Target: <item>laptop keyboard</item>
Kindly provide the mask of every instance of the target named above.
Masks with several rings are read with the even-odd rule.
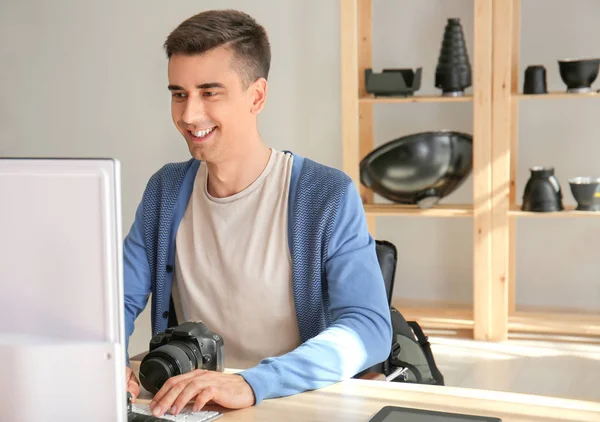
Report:
[[[155,422],[166,421],[189,422],[209,422],[214,420],[223,415],[222,413],[214,411],[205,411],[193,412],[189,409],[183,409],[177,416],[166,414],[159,418],[152,415],[152,413],[148,405],[132,404],[131,407],[131,412],[128,413],[128,422]]]

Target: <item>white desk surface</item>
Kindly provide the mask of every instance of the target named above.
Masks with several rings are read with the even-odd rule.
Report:
[[[600,422],[600,403],[510,393],[448,387],[407,384],[351,379],[321,389],[283,398],[269,399],[251,408],[236,410],[223,409],[217,406],[209,406],[206,410],[219,410],[225,414],[218,421],[229,422],[275,421],[296,422],[304,421],[319,422],[341,421],[346,422],[367,422],[378,410],[387,405],[417,408],[450,412],[499,417],[504,422],[544,422],[575,421]],[[143,389],[137,403],[149,403],[152,395]],[[137,374],[139,362],[131,361],[131,367]]]

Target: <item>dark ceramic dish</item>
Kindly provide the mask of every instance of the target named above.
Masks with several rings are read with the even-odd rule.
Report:
[[[600,211],[600,178],[584,177],[576,177],[569,180],[571,191],[578,204],[576,210],[583,211]]]
[[[365,69],[365,88],[367,92],[379,96],[406,96],[413,95],[416,91],[420,89],[421,84],[422,68],[420,67],[415,70],[407,68],[389,68],[385,69],[380,73],[374,73],[372,69]]]
[[[595,58],[591,59],[567,59],[558,61],[560,74],[561,78],[567,87],[567,92],[578,93],[590,92],[592,83],[595,81],[598,75],[600,66],[600,59]]]
[[[416,205],[422,208],[429,208],[461,186],[472,170],[472,135],[453,131],[433,131],[413,134],[395,139],[374,150],[360,162],[360,178],[362,184],[384,198],[397,203]]]

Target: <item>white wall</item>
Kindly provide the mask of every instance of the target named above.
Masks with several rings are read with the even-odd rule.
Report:
[[[167,90],[166,61],[162,47],[167,34],[188,16],[210,8],[242,8],[265,25],[271,37],[273,58],[267,107],[261,118],[261,131],[268,144],[279,149],[288,149],[336,167],[341,166],[338,16],[338,3],[319,0],[301,1],[179,1],[143,0],[84,2],[73,0],[24,2],[16,0],[2,0],[0,7],[0,156],[111,156],[122,160],[123,226],[128,231],[146,183],[151,174],[166,162],[187,160],[189,155],[185,142],[170,120],[170,96]],[[150,334],[149,311],[138,319],[130,350],[132,354],[146,349]]]
[[[184,142],[170,121],[165,58],[161,46],[168,33],[189,15],[211,8],[241,8],[257,18],[269,31],[273,52],[269,99],[260,124],[265,140],[274,148],[291,150],[341,169],[338,0],[177,1],[141,0],[90,2],[67,0],[53,2],[2,0],[0,10],[0,156],[114,156],[123,163],[123,224],[127,231],[147,180],[164,162],[186,160],[189,156]],[[574,306],[600,310],[600,292],[597,275],[598,220],[530,220],[519,222],[518,243],[518,300],[520,304]],[[472,228],[470,219],[379,218],[377,236],[393,241],[399,247],[400,259],[396,297],[469,303],[472,295]],[[596,158],[599,150],[593,117],[600,109],[600,100],[558,101],[530,101],[522,105],[518,190],[522,192],[530,165],[555,165],[565,193],[565,203],[572,203],[566,178],[580,174],[600,174]],[[443,30],[447,17],[461,17],[472,56],[473,0],[427,0],[415,1],[374,0],[374,67],[425,67],[421,94],[434,93],[433,76]],[[596,41],[600,32],[594,17],[600,16],[600,3],[580,0],[577,8],[566,7],[563,1],[525,0],[523,6],[522,68],[533,62],[547,65],[550,89],[562,89],[555,61],[557,57],[599,54]],[[375,109],[375,137],[378,144],[415,131],[448,128],[472,132],[470,103],[377,105]],[[129,352],[145,350],[150,332],[147,311],[138,321]],[[445,201],[458,203],[471,202],[471,177],[464,186]]]

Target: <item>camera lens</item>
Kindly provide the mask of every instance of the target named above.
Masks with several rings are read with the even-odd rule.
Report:
[[[140,381],[143,387],[151,393],[156,394],[167,380],[174,376],[190,372],[195,369],[202,367],[201,354],[199,350],[193,344],[185,342],[173,342],[159,347],[149,353],[142,361],[140,368]],[[200,355],[200,360],[196,357]]]

